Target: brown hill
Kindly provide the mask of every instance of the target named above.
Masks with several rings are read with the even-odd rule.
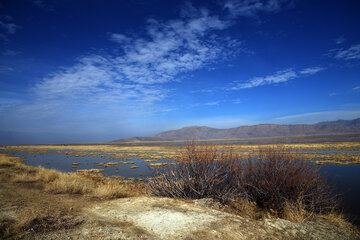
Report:
[[[115,142],[153,141],[186,140],[195,140],[218,139],[256,138],[267,137],[286,137],[303,136],[324,135],[349,134],[360,133],[360,118],[353,120],[340,120],[332,122],[323,122],[315,124],[300,124],[288,125],[266,124],[261,124],[249,126],[242,126],[234,128],[222,129],[212,128],[204,126],[197,126],[185,127],[178,130],[172,130],[153,135],[152,137],[145,137],[141,138],[137,137],[114,141]]]

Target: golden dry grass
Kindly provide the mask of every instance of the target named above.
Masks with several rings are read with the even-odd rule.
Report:
[[[27,234],[32,232],[43,231],[65,228],[70,228],[82,223],[83,219],[78,218],[77,213],[83,206],[88,206],[98,199],[106,199],[138,196],[143,194],[143,183],[139,184],[120,177],[105,177],[99,173],[99,169],[94,169],[77,173],[63,173],[38,167],[27,166],[21,163],[21,159],[10,157],[4,154],[0,154],[0,204],[1,208],[0,217],[0,239],[9,238],[28,238]]]
[[[319,215],[316,217],[324,219],[332,223],[341,228],[346,229],[356,229],[349,221],[348,222],[346,218],[343,214],[336,212],[330,212],[332,213],[321,215]]]
[[[20,159],[0,154],[0,166],[5,167],[12,167],[16,169],[16,174],[12,174],[9,177],[10,181],[14,183],[36,183],[41,186],[44,191],[57,194],[79,194],[102,198],[106,197],[107,198],[126,197],[140,195],[142,186],[139,186],[131,181],[127,181],[122,178],[110,177],[105,177],[99,173],[103,171],[102,169],[79,170],[77,173],[64,173],[53,170],[45,169],[41,167],[33,167],[22,164]]]
[[[243,217],[254,219],[260,219],[264,215],[260,208],[257,207],[256,203],[252,202],[251,203],[248,199],[242,198],[237,198],[230,201],[232,202],[227,203],[225,210],[228,212],[233,213],[239,215]]]
[[[60,174],[58,178],[53,181],[48,183],[44,186],[44,190],[47,191],[54,193],[61,193],[80,194],[91,194],[95,186],[94,182],[90,180],[84,178],[75,174]]]
[[[174,163],[154,163],[152,164],[147,165],[150,167],[161,167],[169,165],[174,165]]]
[[[283,212],[281,217],[284,219],[288,220],[295,223],[304,222],[314,218],[316,215],[314,212],[308,211],[304,209],[304,206],[300,199],[295,203],[286,202],[284,207]]]

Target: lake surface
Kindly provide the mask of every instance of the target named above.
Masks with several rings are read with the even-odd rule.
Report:
[[[154,170],[157,170],[149,166],[150,164],[157,163],[166,163],[170,162],[173,163],[174,161],[170,159],[158,159],[150,163],[144,161],[149,159],[141,159],[138,157],[127,157],[127,159],[107,159],[112,157],[111,153],[104,154],[100,152],[100,156],[77,156],[62,154],[58,154],[62,151],[51,151],[41,154],[31,154],[27,152],[17,152],[4,152],[13,156],[26,158],[25,164],[32,166],[40,166],[49,169],[54,169],[63,172],[76,172],[77,170],[100,169],[104,170],[103,174],[107,176],[122,176],[128,178],[144,178],[151,177]],[[113,165],[106,167],[96,165],[99,163],[120,163],[117,165]],[[72,151],[73,153],[86,154],[91,152],[81,151]],[[73,163],[80,163],[75,169]],[[151,153],[154,155],[162,156],[161,154]],[[134,166],[139,167],[135,169],[130,168]],[[126,164],[120,164],[122,163],[128,163]]]
[[[337,192],[343,195],[343,201],[342,206],[343,212],[352,222],[358,226],[360,226],[360,165],[338,166],[340,165],[325,165],[321,167],[321,172],[326,175],[329,183],[335,186]]]
[[[45,168],[58,170],[64,172],[76,172],[77,170],[100,169],[104,170],[103,174],[107,176],[122,176],[128,178],[144,178],[151,177],[153,172],[157,169],[149,166],[152,163],[162,163],[175,162],[171,159],[157,159],[150,163],[144,161],[149,159],[142,159],[136,156],[127,157],[126,159],[110,159],[115,154],[124,153],[124,151],[116,153],[99,153],[97,156],[73,156],[77,153],[82,154],[88,154],[92,152],[80,151],[72,151],[73,154],[69,155],[63,154],[66,152],[59,153],[63,151],[48,151],[42,154],[25,152],[11,151],[13,152],[4,152],[13,156],[26,158],[25,164],[33,166],[41,166]],[[325,165],[320,168],[321,173],[327,177],[329,183],[335,186],[338,193],[342,194],[343,198],[342,208],[344,213],[352,222],[358,226],[360,226],[360,165],[338,166],[340,165]],[[129,163],[133,162],[133,164],[119,164],[106,167],[95,165],[99,163],[109,163],[107,162]],[[153,151],[152,155],[161,157],[163,155]],[[75,169],[73,163],[80,163]],[[133,169],[129,168],[132,166],[136,166],[139,168]]]

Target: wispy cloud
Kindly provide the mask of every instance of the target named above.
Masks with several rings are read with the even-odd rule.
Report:
[[[237,86],[230,88],[233,90],[252,88],[261,86],[281,83],[304,76],[308,75],[312,75],[317,73],[325,69],[326,68],[317,67],[313,67],[311,68],[306,68],[297,72],[291,68],[275,72],[274,74],[268,76],[262,77],[255,77],[244,83],[242,82],[238,83]]]
[[[291,6],[293,2],[294,1],[288,0],[269,0],[265,1],[261,0],[230,0],[225,2],[224,7],[225,8],[229,11],[231,15],[236,16],[252,17],[256,17],[259,13],[263,12],[270,13],[276,12],[285,7]]]
[[[3,112],[9,109],[10,108],[11,108],[22,103],[22,101],[18,99],[14,98],[12,98],[0,97],[0,112]]]
[[[191,9],[191,14],[185,14],[177,19],[166,21],[160,21],[150,18],[145,26],[145,34],[141,36],[133,34],[125,35],[118,33],[108,33],[108,39],[118,44],[117,49],[121,48],[123,50],[104,54],[95,54],[84,56],[78,59],[75,65],[61,68],[45,77],[31,89],[34,100],[33,106],[25,106],[20,109],[24,116],[30,112],[45,112],[50,115],[49,111],[43,109],[53,109],[55,114],[60,109],[68,109],[69,115],[74,115],[73,111],[88,116],[96,109],[98,116],[115,116],[126,118],[151,115],[176,110],[173,106],[164,100],[171,94],[170,82],[178,82],[182,75],[195,70],[211,67],[215,63],[229,59],[241,49],[241,43],[221,34],[220,31],[229,27],[230,23],[204,9],[198,10]],[[214,102],[206,105],[214,105],[219,104]]]
[[[356,44],[358,45],[353,45],[347,49],[334,49],[330,50],[330,55],[332,55],[336,58],[338,59],[351,60],[360,59],[360,44]]]
[[[128,37],[122,34],[116,33],[109,33],[109,40],[113,41],[117,43],[123,44],[124,43],[128,44],[131,39]]]
[[[36,94],[42,98],[52,99],[75,98],[89,98],[98,101],[106,100],[121,101],[130,100],[134,102],[142,101],[150,104],[155,101],[161,100],[166,96],[166,92],[159,84],[175,81],[179,74],[188,72],[205,67],[214,62],[227,57],[232,54],[231,48],[238,47],[238,42],[226,37],[222,37],[214,32],[229,27],[228,22],[221,20],[218,16],[212,15],[206,10],[199,10],[196,17],[188,18],[182,18],[165,22],[150,19],[146,28],[147,36],[143,38],[136,38],[115,33],[111,33],[109,37],[113,41],[118,43],[123,50],[123,55],[92,55],[80,58],[76,65],[58,71],[45,78],[38,84],[33,89]]]
[[[216,102],[208,102],[203,105],[210,106],[218,106],[219,105],[219,101],[214,101]]]
[[[354,90],[359,90],[360,88],[360,86],[357,86],[352,89]]]
[[[216,90],[212,89],[202,89],[200,90],[195,90],[189,92],[191,93],[212,93]]]
[[[346,40],[346,38],[342,37],[338,37],[340,38],[336,38],[335,41],[336,44],[341,44],[345,42]]]
[[[0,65],[0,74],[8,73],[14,71],[14,69],[10,67],[2,65]]]
[[[8,34],[12,34],[16,33],[16,31],[21,27],[9,21],[13,18],[9,17],[7,17],[5,18],[0,19],[0,28],[4,29]]]
[[[309,67],[311,68],[306,68],[300,71],[300,74],[309,75],[315,74],[321,71],[325,70],[325,68],[321,67]]]
[[[337,93],[335,92],[333,92],[328,95],[331,97],[337,95]]]
[[[2,54],[2,55],[7,56],[15,56],[21,54],[21,52],[20,51],[16,51],[7,49],[8,50],[5,50]]]
[[[240,99],[236,99],[232,101],[234,104],[238,104],[242,103],[242,100]]]
[[[334,111],[312,112],[307,113],[292,115],[282,117],[271,120],[271,122],[276,123],[284,124],[311,123],[315,123],[323,121],[330,121],[342,119],[347,120],[351,120],[360,117],[360,111],[358,110],[350,110],[346,111],[342,110],[338,110]]]

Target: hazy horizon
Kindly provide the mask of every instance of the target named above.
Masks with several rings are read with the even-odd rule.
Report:
[[[360,117],[360,26],[360,1],[340,1],[254,0],[174,1],[153,0],[117,1],[80,1],[4,0],[0,5],[0,144],[77,143],[103,142],[136,136],[149,136],[164,131],[193,125],[226,128],[264,123],[291,124],[354,119]]]

